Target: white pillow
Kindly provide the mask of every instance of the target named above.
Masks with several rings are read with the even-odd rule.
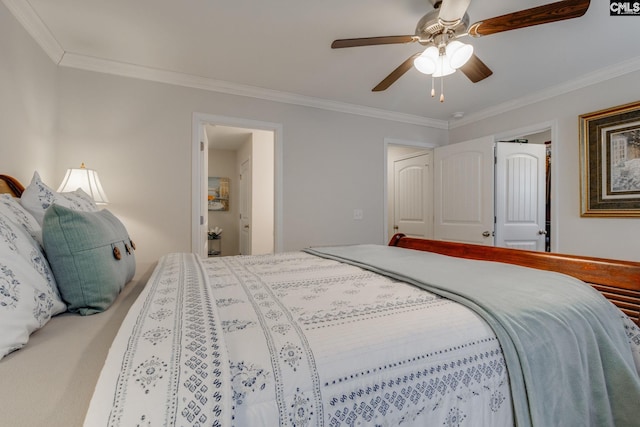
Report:
[[[31,213],[41,227],[42,225],[45,211],[53,203],[78,211],[95,212],[98,208],[93,199],[85,192],[79,188],[75,191],[71,192],[58,193],[43,183],[37,171],[34,174],[30,184],[26,187],[19,201],[25,209]]]
[[[66,310],[66,306],[61,300],[54,277],[47,261],[37,242],[19,225],[10,220],[6,215],[0,213],[0,332],[0,359],[9,353],[24,346],[27,342],[30,334],[44,325],[53,316]]]
[[[42,229],[40,225],[32,215],[27,210],[23,208],[18,199],[13,197],[8,194],[0,194],[0,214],[3,214],[15,223],[19,225],[36,240],[41,247],[43,247],[42,234]]]

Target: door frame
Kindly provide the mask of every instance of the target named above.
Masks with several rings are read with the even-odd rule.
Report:
[[[523,136],[543,132],[549,130],[551,134],[551,202],[551,252],[557,252],[557,248],[560,247],[559,242],[559,235],[558,231],[560,227],[558,204],[559,197],[556,182],[559,173],[557,161],[558,157],[557,153],[558,147],[558,129],[557,120],[551,120],[495,134],[495,141],[516,139]]]
[[[391,237],[388,232],[388,227],[389,215],[388,208],[389,194],[388,187],[389,183],[388,156],[389,145],[419,148],[427,150],[440,146],[438,144],[422,141],[408,140],[385,137],[383,145],[383,174],[384,178],[383,191],[383,215],[382,234],[383,242],[387,243]]]
[[[283,251],[283,129],[283,125],[279,123],[264,122],[241,118],[200,113],[195,112],[192,117],[192,173],[191,220],[191,252],[205,256],[201,252],[207,235],[202,229],[201,219],[206,213],[205,196],[207,189],[203,182],[208,173],[204,169],[206,148],[201,150],[201,138],[205,124],[225,126],[272,131],[274,135],[274,249],[275,253]]]

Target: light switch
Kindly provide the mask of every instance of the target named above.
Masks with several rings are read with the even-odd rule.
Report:
[[[353,214],[353,219],[356,220],[362,220],[363,218],[363,210],[361,209],[354,209]]]

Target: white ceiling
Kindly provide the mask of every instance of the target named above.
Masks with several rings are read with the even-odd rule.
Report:
[[[168,71],[172,77],[186,75],[213,88],[231,88],[262,97],[341,109],[357,106],[368,115],[379,111],[441,121],[446,126],[454,112],[463,112],[469,117],[547,97],[619,74],[640,69],[640,17],[609,17],[609,1],[592,1],[588,12],[580,18],[466,40],[474,45],[476,53],[495,73],[485,80],[473,85],[460,71],[444,80],[445,100],[443,104],[430,97],[431,79],[412,69],[385,92],[373,93],[371,89],[408,57],[424,48],[417,44],[376,46],[331,50],[330,45],[334,39],[341,38],[413,34],[417,21],[433,7],[428,0],[331,0],[315,1],[293,0],[108,0],[3,0],[45,49],[60,65],[100,69],[138,69],[149,75]],[[472,23],[487,18],[548,3],[553,0],[472,0],[467,12]]]

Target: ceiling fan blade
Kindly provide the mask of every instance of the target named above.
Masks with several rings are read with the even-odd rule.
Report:
[[[331,48],[342,48],[377,45],[394,44],[410,43],[418,40],[419,38],[413,35],[402,35],[400,36],[392,36],[372,37],[364,38],[342,39],[335,40],[331,45]]]
[[[438,8],[440,9],[438,17],[444,24],[449,24],[453,25],[463,18],[469,5],[471,0],[443,0]]]
[[[468,31],[469,35],[476,37],[484,36],[501,32],[549,23],[569,19],[576,18],[584,15],[589,7],[590,0],[565,0],[549,4],[495,17],[472,24]]]
[[[459,69],[462,73],[466,75],[469,80],[476,83],[488,77],[494,73],[489,69],[484,62],[479,59],[474,53],[469,60],[461,67]]]
[[[375,87],[371,90],[374,92],[384,91],[394,83],[401,77],[410,69],[413,67],[413,62],[415,58],[422,54],[422,52],[418,52],[410,57],[399,66],[393,71]]]

